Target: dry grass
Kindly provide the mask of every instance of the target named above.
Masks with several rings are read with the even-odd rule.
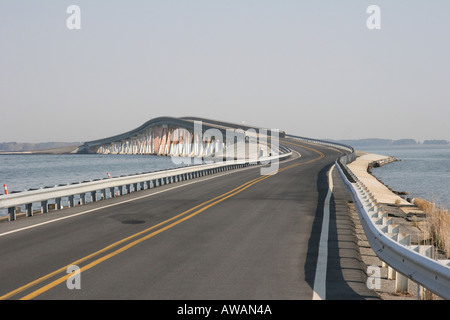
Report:
[[[425,212],[427,217],[426,222],[426,232],[428,235],[428,241],[436,247],[444,251],[447,257],[450,258],[450,215],[449,211],[439,206],[434,203],[421,199],[415,199],[414,203],[422,210]]]

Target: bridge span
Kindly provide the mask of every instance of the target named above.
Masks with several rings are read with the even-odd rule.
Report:
[[[0,224],[0,299],[218,299],[299,300],[322,299],[378,299],[377,295],[365,285],[365,271],[361,269],[348,215],[348,195],[334,165],[337,158],[348,152],[342,149],[306,142],[282,135],[279,139],[280,146],[292,150],[291,156],[280,161],[275,174],[261,175],[262,163],[195,177],[102,200]],[[152,132],[145,139],[155,139],[154,132],[165,127],[163,123],[152,122],[126,134],[86,143],[83,150],[101,152],[116,142],[143,139],[146,133]],[[68,270],[71,266],[79,271],[79,288],[70,287]],[[208,129],[231,129],[232,125],[203,121]],[[196,118],[175,120],[192,131]],[[327,251],[322,251],[324,231],[327,238]]]
[[[274,131],[270,129],[242,125],[195,117],[176,118],[170,117],[160,117],[148,121],[136,129],[118,135],[84,143],[74,152],[79,153],[114,154],[148,154],[168,156],[195,157],[214,157],[219,153],[225,158],[245,158],[263,156],[272,153],[271,144],[275,135],[277,145],[279,136],[284,136],[284,132]]]

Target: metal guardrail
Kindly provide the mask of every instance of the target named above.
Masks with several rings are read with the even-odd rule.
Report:
[[[351,195],[367,238],[372,248],[379,258],[385,262],[391,267],[413,281],[419,284],[445,299],[450,299],[450,268],[439,261],[430,258],[420,253],[420,246],[405,245],[401,243],[401,237],[396,236],[383,221],[387,220],[385,213],[378,207],[376,202],[368,189],[354,176],[353,177],[356,182],[352,183],[346,178],[345,167],[337,166],[340,175],[347,189]],[[353,175],[347,167],[347,174]]]
[[[288,135],[287,137],[298,139],[306,142],[319,144],[333,147],[337,147],[348,150],[349,154],[342,156],[335,161],[335,165],[346,188],[353,200],[366,236],[372,248],[379,258],[392,268],[408,279],[410,279],[434,293],[445,299],[450,299],[450,261],[433,259],[427,256],[427,246],[412,246],[409,241],[405,241],[408,237],[397,232],[389,222],[386,212],[382,211],[370,191],[350,170],[346,165],[356,159],[355,150],[350,146],[338,143]]]
[[[148,173],[101,179],[79,183],[75,183],[40,189],[14,193],[0,196],[0,209],[8,208],[9,220],[16,220],[17,215],[16,210],[17,207],[25,206],[26,216],[31,216],[34,214],[33,207],[33,203],[39,203],[42,213],[47,213],[49,210],[49,201],[54,201],[54,210],[62,209],[62,200],[67,199],[69,208],[75,206],[75,196],[79,196],[79,204],[83,204],[87,203],[86,195],[90,194],[92,203],[98,200],[99,192],[101,198],[106,199],[108,192],[110,198],[125,194],[124,190],[128,193],[135,191],[152,188],[166,184],[187,180],[215,173],[244,167],[252,165],[263,164],[276,160],[282,160],[287,158],[292,155],[292,151],[285,147],[279,146],[281,153],[272,156],[262,157],[256,160],[252,159],[248,160],[227,160],[218,163],[204,164],[160,171]]]

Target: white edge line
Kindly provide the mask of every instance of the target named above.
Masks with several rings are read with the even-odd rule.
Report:
[[[323,218],[322,225],[319,247],[317,263],[313,291],[313,300],[325,300],[326,296],[326,278],[327,268],[328,246],[329,221],[330,215],[330,202],[333,189],[332,171],[333,171],[335,165],[333,164],[328,173],[328,180],[329,186],[327,195],[324,204]]]

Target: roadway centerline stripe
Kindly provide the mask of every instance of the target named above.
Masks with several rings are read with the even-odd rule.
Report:
[[[297,146],[311,150],[319,154],[321,158],[325,157],[325,155],[321,152],[319,150],[313,149],[313,148],[302,145],[292,142],[287,141],[283,141],[283,143],[285,143]],[[322,146],[328,148],[330,147],[324,146]],[[307,142],[303,142],[301,143],[305,143]],[[331,147],[330,149],[332,149]]]
[[[271,176],[264,176],[258,179],[235,192],[219,199],[214,202],[209,204],[187,216],[184,217],[176,221],[171,224],[164,227],[138,239],[106,255],[101,257],[85,266],[80,268],[79,273],[83,272],[115,256],[120,253],[125,251],[146,240],[187,220],[195,216],[209,208],[243,191],[253,185],[257,183],[270,177]],[[68,274],[57,279],[45,286],[27,295],[19,300],[28,300],[32,299],[41,294],[51,289],[61,283],[67,280],[72,274]]]
[[[324,204],[322,225],[319,246],[315,277],[314,279],[313,296],[312,300],[322,300],[326,299],[326,279],[327,269],[328,247],[329,222],[330,218],[330,205],[331,197],[333,190],[333,185],[332,172],[335,165],[333,164],[328,173],[328,181],[329,187]]]
[[[168,223],[189,213],[190,212],[231,193],[251,183],[256,180],[261,179],[261,177],[258,177],[243,184],[238,187],[227,192],[223,194],[198,205],[175,216],[151,227],[114,243],[104,248],[74,262],[34,281],[0,297],[0,300],[6,299],[23,291],[48,279],[62,272],[65,272],[67,268],[71,265],[77,265],[84,262],[117,246],[123,243],[164,225]]]
[[[113,252],[106,255],[96,260],[81,268],[80,272],[87,270],[100,263],[134,246],[139,243],[148,239],[184,221],[193,217],[207,209],[243,191],[253,185],[272,176],[266,175],[251,180],[243,184],[238,187],[223,194],[207,201],[184,212],[145,230],[112,244],[96,252],[74,262],[15,290],[0,297],[0,300],[7,299],[62,272],[66,271],[67,267],[71,265],[76,265],[107,251],[125,242],[157,228],[186,214],[202,206],[202,208],[187,216],[176,221],[171,224],[153,232],[122,247]],[[33,292],[21,299],[31,299],[67,280],[72,274],[68,274]],[[320,156],[309,161],[293,164],[275,171],[281,172],[297,166],[310,163],[322,159],[325,155],[317,150],[298,144],[288,142],[290,144],[310,149],[318,153]],[[86,211],[82,213],[90,212],[144,198],[163,192],[187,185],[192,183],[188,183],[183,185],[164,190],[148,195],[127,200],[117,203]],[[208,180],[215,177],[200,180],[203,181]],[[225,173],[230,174],[235,172]],[[195,181],[195,183],[200,181]]]

